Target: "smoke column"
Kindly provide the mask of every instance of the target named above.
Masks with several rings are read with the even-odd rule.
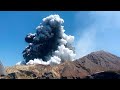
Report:
[[[30,44],[25,48],[25,50],[23,52],[23,56],[25,60],[26,61],[24,61],[17,63],[17,65],[22,64],[42,64],[46,65],[51,64],[60,64],[60,63],[68,60],[73,61],[75,57],[75,54],[74,47],[72,47],[72,43],[74,40],[74,36],[68,35],[65,34],[64,26],[61,25],[65,22],[64,21],[59,15],[51,15],[47,17],[42,19],[42,23],[37,27],[36,28],[36,33],[32,34],[33,33],[29,33],[25,38],[25,41]]]
[[[5,69],[1,61],[0,62],[0,76],[3,75],[7,75],[5,71]]]

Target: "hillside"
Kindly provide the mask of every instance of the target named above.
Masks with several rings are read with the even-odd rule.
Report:
[[[6,76],[2,76],[1,79],[83,79],[91,75],[91,76],[95,74],[100,72],[113,71],[113,72],[120,71],[120,57],[119,57],[108,52],[102,51],[96,51],[98,52],[93,52],[83,57],[72,62],[73,61],[69,61],[56,65],[57,66],[53,66],[47,65],[48,66],[42,65],[18,65],[10,67],[7,67],[6,70],[7,75]],[[107,74],[109,75],[108,72]]]

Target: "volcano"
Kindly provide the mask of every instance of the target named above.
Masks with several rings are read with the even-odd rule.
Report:
[[[60,64],[54,66],[48,65],[36,64],[38,65],[17,65],[10,67],[6,67],[6,71],[7,75],[0,78],[9,79],[85,79],[89,78],[90,80],[90,76],[91,76],[96,79],[97,79],[97,75],[100,79],[100,76],[98,75],[102,75],[106,77],[106,76],[110,78],[115,78],[117,76],[119,79],[120,77],[120,73],[119,75],[120,69],[120,57],[117,56],[105,51],[102,50],[100,51],[93,52],[79,59],[72,61],[67,61]]]

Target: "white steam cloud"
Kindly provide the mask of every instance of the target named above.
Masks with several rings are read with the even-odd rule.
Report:
[[[85,11],[81,12],[83,11],[76,13],[76,21],[77,25],[76,27],[77,33],[80,33],[80,35],[78,35],[78,40],[74,43],[76,43],[75,45],[77,57],[78,58],[82,57],[90,53],[91,52],[100,50],[104,50],[110,52],[111,52],[117,55],[120,55],[120,45],[119,47],[120,42],[119,38],[120,34],[120,11]]]

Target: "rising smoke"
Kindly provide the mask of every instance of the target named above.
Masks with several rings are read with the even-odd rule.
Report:
[[[25,60],[26,61],[23,61],[16,64],[42,64],[46,65],[51,64],[59,64],[67,60],[73,61],[75,57],[75,51],[73,46],[72,48],[72,43],[74,40],[74,36],[68,35],[65,34],[64,26],[61,25],[65,22],[64,21],[59,15],[51,15],[43,19],[42,22],[36,29],[36,33],[32,34],[33,33],[29,33],[25,38],[25,40],[28,44],[29,42],[29,46],[27,46],[23,52],[23,56]]]

